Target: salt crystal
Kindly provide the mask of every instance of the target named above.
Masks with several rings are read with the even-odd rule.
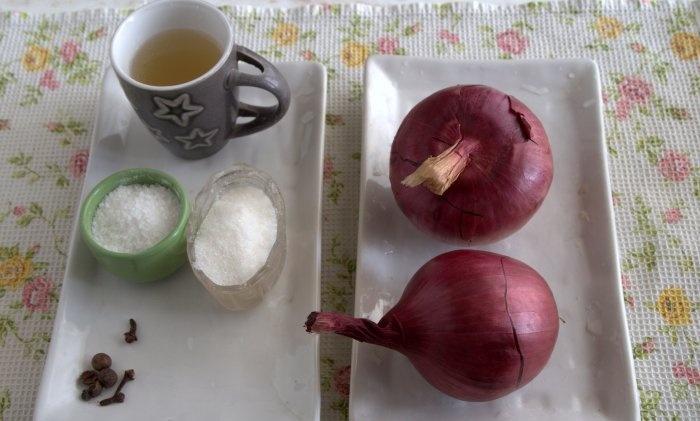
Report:
[[[134,184],[119,186],[107,195],[97,207],[92,223],[92,231],[95,241],[103,247],[111,251],[125,253],[137,253],[152,247],[166,237],[176,227],[181,211],[181,204],[176,195],[169,189],[160,185],[152,185]]]
[[[221,285],[240,285],[252,277],[265,263],[276,240],[277,230],[277,221],[275,209],[269,197],[259,188],[248,186],[236,186],[222,194],[212,205],[203,220],[197,232],[194,242],[194,258],[193,266],[207,275],[212,282]]]

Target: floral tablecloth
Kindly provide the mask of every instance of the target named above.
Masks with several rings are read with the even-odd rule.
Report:
[[[223,5],[240,42],[276,61],[314,60],[326,65],[329,74],[323,204],[322,309],[351,313],[353,309],[363,84],[363,63],[370,54],[386,54],[473,59],[502,59],[589,57],[599,63],[603,88],[606,135],[623,276],[622,282],[636,368],[642,420],[700,420],[700,248],[696,239],[700,233],[700,3],[646,0],[625,2],[588,2],[536,3],[504,7],[456,3],[375,7],[356,5],[314,5],[284,10]],[[0,421],[29,421],[48,348],[86,165],[103,70],[108,63],[109,36],[129,10],[104,9],[41,15],[1,10],[0,14]],[[324,336],[321,343],[322,420],[347,419],[351,353],[349,340]]]

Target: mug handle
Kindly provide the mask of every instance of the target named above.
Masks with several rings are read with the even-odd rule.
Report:
[[[290,106],[291,96],[288,84],[286,80],[276,67],[264,58],[243,46],[236,46],[236,59],[254,66],[262,72],[260,75],[241,72],[235,69],[228,76],[227,85],[233,89],[239,86],[247,86],[259,88],[267,91],[274,95],[278,103],[272,106],[260,106],[239,102],[239,117],[253,117],[253,120],[240,124],[234,124],[231,137],[239,137],[251,134],[272,126],[284,116]]]

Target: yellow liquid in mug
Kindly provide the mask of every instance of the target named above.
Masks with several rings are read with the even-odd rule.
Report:
[[[145,84],[156,86],[167,86],[181,84],[192,80],[204,74],[218,62],[222,54],[219,44],[207,34],[199,31],[188,29],[175,29],[162,32],[147,40],[137,51],[131,65],[131,76],[136,80]]]

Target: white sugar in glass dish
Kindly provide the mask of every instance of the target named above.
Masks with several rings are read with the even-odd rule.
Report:
[[[254,276],[264,265],[276,240],[277,232],[277,218],[275,209],[271,200],[261,188],[246,185],[235,186],[223,193],[211,206],[198,229],[194,242],[194,259],[197,269],[200,270],[218,285],[241,285]]]
[[[232,310],[242,310],[250,308],[262,301],[263,297],[275,284],[284,266],[286,253],[286,230],[284,201],[277,185],[269,175],[245,164],[239,164],[211,176],[196,198],[188,228],[188,255],[194,274],[211,294],[226,308]]]

